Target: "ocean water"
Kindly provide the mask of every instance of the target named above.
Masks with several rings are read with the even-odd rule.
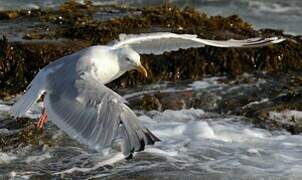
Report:
[[[281,29],[288,33],[297,34],[302,34],[302,1],[300,0],[230,0],[201,0],[197,1],[189,0],[185,1],[179,0],[171,0],[169,1],[181,7],[188,6],[194,7],[202,12],[206,12],[210,15],[220,15],[227,16],[237,14],[245,20],[253,24],[255,28],[272,28]],[[8,0],[10,1],[0,0],[0,10],[7,9],[33,8],[56,7],[65,1],[63,0]],[[165,0],[132,0],[128,1],[122,0],[115,0],[111,1],[107,0],[92,0],[96,4],[113,4],[117,3],[132,6],[155,5],[162,4]],[[83,0],[78,0],[78,2],[83,2]]]
[[[42,143],[36,146],[31,145],[14,149],[8,152],[0,152],[0,177],[15,179],[42,178],[62,178],[99,179],[107,178],[112,179],[138,178],[157,179],[165,178],[172,179],[236,179],[302,179],[302,135],[292,135],[284,131],[269,131],[262,129],[256,128],[245,120],[245,117],[214,113],[198,108],[185,108],[180,110],[150,111],[135,111],[142,123],[162,140],[153,146],[148,146],[144,152],[136,153],[132,160],[126,160],[115,146],[108,155],[103,156],[72,140],[51,123],[47,123],[46,130],[51,136],[50,141],[53,145],[49,146]],[[131,90],[123,95],[128,100],[156,92],[179,92],[183,91],[210,92],[219,98],[220,94],[229,91],[244,91],[265,82],[261,80],[253,83],[234,85],[228,85],[221,82],[222,77],[216,77],[193,82],[174,85],[167,83],[154,84],[144,87],[145,91],[138,90]],[[289,116],[294,116],[298,119],[302,119],[302,112],[296,111],[272,112],[270,116],[282,119]],[[7,117],[10,103],[6,102],[0,102],[0,125],[2,118]],[[26,115],[32,118],[38,118],[41,106],[39,102]],[[259,102],[251,102],[254,104],[269,101],[264,99]],[[0,128],[0,133],[8,131]]]

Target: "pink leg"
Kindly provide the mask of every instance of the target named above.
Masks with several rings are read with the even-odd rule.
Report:
[[[37,127],[41,129],[43,128],[45,123],[48,121],[48,117],[46,111],[45,113],[45,108],[43,108],[42,111],[42,113],[37,124]]]

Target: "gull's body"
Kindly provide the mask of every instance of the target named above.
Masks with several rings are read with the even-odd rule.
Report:
[[[135,151],[140,151],[144,149],[145,145],[153,144],[160,140],[146,128],[141,125],[137,117],[129,107],[125,103],[124,99],[113,91],[104,85],[119,77],[127,71],[133,69],[137,69],[145,75],[148,74],[141,64],[139,54],[161,54],[168,51],[174,51],[181,48],[185,49],[193,47],[201,47],[208,45],[222,47],[254,47],[281,42],[285,39],[273,38],[268,38],[264,39],[258,38],[243,40],[215,41],[211,40],[200,39],[195,35],[182,35],[170,33],[149,33],[151,34],[131,35],[120,35],[120,41],[110,46],[94,46],[87,48],[75,53],[61,58],[41,69],[28,87],[24,96],[13,106],[12,111],[13,115],[18,117],[23,115],[40,97],[43,94],[45,94],[44,103],[47,117],[62,130],[72,137],[94,149],[99,150],[111,146],[114,141],[119,137],[123,139],[122,150],[125,156],[129,156]]]
[[[58,67],[65,66],[64,68],[67,72],[75,68],[77,74],[79,72],[84,72],[88,73],[102,84],[106,84],[112,81],[117,78],[125,72],[121,68],[118,63],[119,59],[118,54],[119,50],[113,50],[107,46],[91,46],[71,55],[61,58],[42,69],[46,71],[52,72],[53,69],[62,69]],[[62,72],[64,76],[69,75]]]

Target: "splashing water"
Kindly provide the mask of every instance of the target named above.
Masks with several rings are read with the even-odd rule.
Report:
[[[302,135],[294,135],[281,131],[272,132],[254,127],[245,121],[245,117],[218,114],[198,109],[190,109],[157,111],[137,112],[142,123],[162,140],[154,146],[148,146],[144,152],[136,153],[133,160],[124,160],[124,156],[119,152],[118,148],[114,148],[105,156],[91,151],[84,146],[69,138],[49,122],[46,129],[52,136],[52,146],[42,145],[29,145],[24,148],[18,148],[5,153],[0,153],[0,177],[13,178],[31,178],[35,177],[46,178],[115,178],[119,179],[130,178],[157,178],[165,177],[169,179],[197,178],[208,179],[248,179],[252,178],[259,179],[300,179],[302,175],[301,169],[302,165]],[[218,90],[227,85],[217,83],[218,78],[211,78],[189,84],[182,89]],[[39,103],[27,116],[37,117],[39,113]],[[5,112],[10,106],[1,101],[1,112]],[[289,112],[278,113],[272,112],[271,116],[283,117]],[[296,111],[291,113],[300,118],[301,112]],[[156,88],[166,88],[166,85],[157,85]],[[133,93],[128,93],[127,97],[133,97]],[[175,91],[180,91],[180,87],[175,87]]]

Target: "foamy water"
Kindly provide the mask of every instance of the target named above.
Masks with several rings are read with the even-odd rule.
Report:
[[[0,177],[21,178],[37,177],[44,178],[115,178],[119,179],[130,178],[151,178],[156,179],[164,177],[172,179],[194,178],[211,179],[298,179],[302,179],[302,135],[291,135],[287,132],[279,131],[271,132],[266,130],[253,127],[253,125],[246,122],[244,117],[225,115],[207,112],[201,109],[190,108],[176,111],[168,110],[162,112],[156,111],[136,111],[142,123],[162,140],[153,146],[148,146],[144,152],[136,153],[133,160],[127,161],[115,146],[106,156],[91,151],[86,147],[69,138],[49,122],[46,130],[51,136],[52,146],[43,144],[35,146],[28,146],[11,150],[10,152],[0,153]],[[218,83],[217,78],[210,78],[189,84],[184,89],[190,88],[197,89],[218,89],[227,85]],[[301,112],[297,111],[272,112],[271,116],[282,118],[286,116],[300,118]],[[37,104],[26,116],[38,117],[41,104]],[[9,110],[10,104],[0,103],[0,112]],[[157,85],[158,88],[164,88],[166,85]]]

